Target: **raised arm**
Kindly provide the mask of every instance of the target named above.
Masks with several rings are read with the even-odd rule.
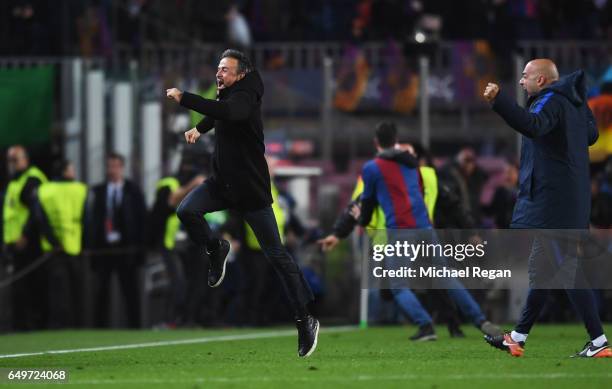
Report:
[[[530,138],[538,137],[546,134],[555,128],[558,123],[561,110],[561,104],[553,97],[554,93],[552,91],[545,94],[538,99],[532,109],[529,111],[521,107],[511,98],[502,92],[499,93],[493,102],[492,107],[506,122],[511,127],[520,133]]]
[[[217,120],[239,121],[248,119],[251,113],[253,102],[253,96],[246,91],[241,90],[231,94],[227,100],[219,101],[204,98],[198,95],[187,92],[183,92],[180,100],[180,104],[185,107]]]

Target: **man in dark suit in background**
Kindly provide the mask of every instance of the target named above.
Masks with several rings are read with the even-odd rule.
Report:
[[[133,182],[124,178],[124,157],[116,153],[111,153],[107,158],[107,181],[94,187],[93,192],[91,231],[91,248],[95,251],[92,260],[92,268],[97,280],[95,316],[96,325],[101,327],[108,326],[109,289],[113,272],[117,273],[121,289],[127,310],[128,326],[136,329],[140,324],[139,281],[138,273],[142,258],[142,251],[144,240],[144,222],[146,213],[144,196],[140,188]]]

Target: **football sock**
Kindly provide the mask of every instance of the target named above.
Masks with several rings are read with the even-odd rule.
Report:
[[[607,341],[605,334],[602,334],[602,335],[592,340],[593,345],[596,347],[602,347]]]
[[[519,342],[525,342],[527,338],[528,334],[522,334],[515,331],[512,331],[511,333],[511,337],[514,341]]]

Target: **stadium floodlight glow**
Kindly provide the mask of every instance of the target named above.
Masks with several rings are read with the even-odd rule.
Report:
[[[424,43],[426,39],[426,37],[424,33],[420,31],[418,31],[417,33],[416,31],[414,38],[417,43]]]

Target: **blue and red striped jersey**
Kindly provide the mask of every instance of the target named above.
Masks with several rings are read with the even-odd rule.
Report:
[[[362,176],[364,183],[364,190],[362,196],[362,201],[370,201],[374,200],[382,207],[386,220],[386,228],[414,228],[425,229],[432,228],[423,195],[422,183],[418,169],[390,160],[377,157],[363,165]]]

